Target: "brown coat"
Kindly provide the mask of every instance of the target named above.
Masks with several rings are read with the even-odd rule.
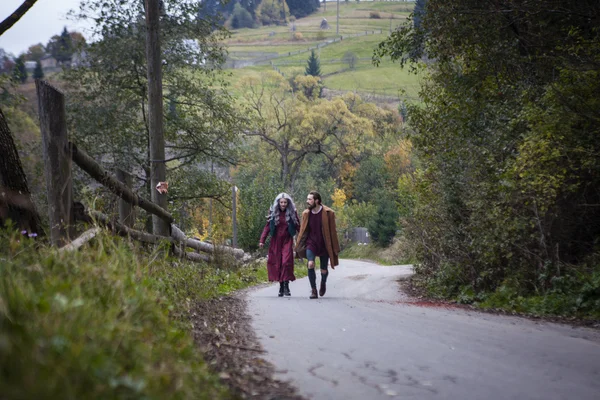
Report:
[[[339,260],[338,255],[341,251],[338,239],[335,218],[335,212],[331,209],[323,205],[322,220],[322,227],[324,239],[331,264],[333,267],[339,265]],[[302,219],[295,250],[298,258],[306,258],[306,240],[308,236],[307,228],[309,219],[309,214],[310,210],[306,209],[302,215]]]

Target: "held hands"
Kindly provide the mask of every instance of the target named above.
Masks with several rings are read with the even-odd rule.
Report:
[[[259,247],[262,248],[264,247],[264,243],[259,243]]]

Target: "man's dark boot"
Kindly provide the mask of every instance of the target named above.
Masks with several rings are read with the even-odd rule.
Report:
[[[323,297],[326,292],[326,282],[323,280],[321,280],[319,294],[319,296]]]
[[[318,297],[316,288],[313,288],[311,294],[309,298],[312,299],[317,299]]]
[[[291,293],[289,287],[289,281],[284,281],[284,295],[287,296],[291,296]]]
[[[328,275],[328,270],[327,272],[323,274],[322,272],[321,277],[321,278],[319,294],[322,298],[326,292],[326,283]]]
[[[278,292],[278,297],[283,297],[284,293],[284,282],[280,282],[279,293]]]

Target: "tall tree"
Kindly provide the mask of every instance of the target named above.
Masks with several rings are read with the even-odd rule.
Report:
[[[198,18],[198,2],[189,0],[165,2],[166,15],[161,18],[161,35],[163,87],[165,149],[170,201],[197,201],[205,197],[220,198],[228,193],[228,187],[202,166],[213,161],[218,165],[228,165],[236,161],[236,137],[244,125],[233,107],[233,102],[221,77],[220,65],[225,60],[221,41],[225,33],[210,20]],[[103,38],[88,45],[86,66],[66,71],[65,75],[71,132],[80,145],[96,156],[103,155],[106,167],[116,167],[135,173],[137,185],[142,183],[150,196],[150,168],[153,161],[149,153],[149,129],[145,24],[143,4],[139,2],[123,2],[119,0],[99,1],[84,3],[76,17],[86,20],[94,18],[94,34]],[[101,9],[105,17],[95,20]]]
[[[47,50],[58,62],[63,64],[69,62],[71,59],[74,51],[73,40],[71,36],[66,27],[64,27],[62,33],[59,35],[55,35],[51,38],[46,47]]]
[[[13,79],[18,82],[23,83],[25,83],[28,77],[28,73],[25,66],[24,58],[21,54],[16,60],[13,71]]]
[[[0,109],[0,152],[2,156],[0,159],[0,182],[1,186],[0,195],[0,225],[4,225],[8,218],[20,228],[39,235],[43,233],[40,219],[31,198],[28,186],[27,181],[13,137],[2,109]]]
[[[317,56],[315,51],[313,48],[307,62],[307,66],[305,70],[305,75],[310,75],[316,77],[321,77],[320,62],[318,56]]]
[[[33,72],[33,73],[32,77],[35,79],[40,79],[44,78],[44,74],[42,66],[40,60],[36,61],[36,66]]]
[[[358,116],[350,111],[344,99],[340,98],[332,100],[319,99],[317,95],[319,84],[318,78],[310,76],[298,76],[295,85],[297,89],[293,95],[289,83],[280,75],[274,72],[269,72],[257,77],[249,77],[242,81],[243,96],[249,108],[248,113],[252,119],[252,128],[246,132],[247,136],[257,138],[268,147],[269,151],[277,157],[280,167],[281,186],[293,193],[301,168],[310,154],[323,156],[329,164],[340,164],[345,157],[353,157],[365,138],[373,135],[373,124],[369,119]]]
[[[44,56],[46,52],[44,47],[42,43],[38,43],[38,44],[30,46],[24,57],[28,61],[39,61]]]
[[[561,2],[560,11],[550,7],[542,0],[523,2],[496,2],[428,0],[419,27],[409,24],[397,30],[381,44],[374,57],[388,55],[404,64],[427,54],[431,61],[422,93],[422,106],[410,108],[409,117],[415,148],[425,171],[417,176],[418,204],[408,230],[423,260],[422,271],[433,274],[454,294],[463,289],[493,290],[509,282],[518,296],[550,290],[569,273],[579,276],[572,281],[582,282],[579,275],[589,271],[586,261],[594,257],[600,235],[600,169],[600,117],[599,113],[600,41],[598,22],[600,3],[590,0]]]
[[[290,10],[290,14],[294,15],[297,18],[301,18],[309,15],[315,12],[319,9],[320,3],[319,5],[319,0],[285,0],[288,5]]]

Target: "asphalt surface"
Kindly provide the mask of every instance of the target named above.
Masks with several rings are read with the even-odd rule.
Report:
[[[329,274],[326,297],[310,301],[308,278],[303,278],[290,284],[292,296],[288,298],[277,298],[278,284],[259,289],[249,294],[248,310],[253,320],[252,325],[266,353],[265,358],[276,366],[278,379],[290,381],[307,399],[479,399],[600,400],[600,333],[596,330],[528,320],[523,318],[501,316],[414,302],[400,291],[396,279],[413,273],[410,266],[381,266],[359,261],[341,260],[341,265]]]

